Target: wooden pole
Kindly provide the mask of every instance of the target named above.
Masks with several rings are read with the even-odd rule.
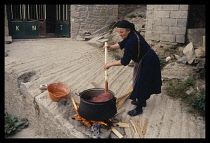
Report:
[[[108,69],[106,69],[105,72],[105,92],[108,92]],[[107,62],[107,57],[108,53],[107,46],[107,42],[105,42],[105,65]]]

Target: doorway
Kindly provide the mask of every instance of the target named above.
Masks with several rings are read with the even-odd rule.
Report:
[[[56,25],[56,5],[46,5],[46,37],[56,37],[55,33]]]

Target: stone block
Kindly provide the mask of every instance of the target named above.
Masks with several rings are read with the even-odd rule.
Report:
[[[151,9],[160,10],[162,9],[162,5],[147,5],[147,9]]]
[[[179,8],[179,10],[183,10],[187,11],[189,7],[189,5],[180,5]]]
[[[146,13],[146,17],[149,19],[154,17],[154,10],[147,10]]]
[[[158,40],[156,41],[160,40],[160,35],[156,33],[147,33],[146,31],[145,35],[145,39]]]
[[[176,42],[179,43],[185,43],[185,35],[176,35]]]
[[[153,32],[158,33],[169,33],[168,30],[169,32],[169,27],[167,26],[153,26]]]
[[[154,18],[153,20],[153,24],[156,25],[162,25],[161,20],[161,18]]]
[[[177,19],[167,18],[162,18],[162,22],[161,25],[164,26],[177,26]]]
[[[186,27],[187,25],[187,19],[177,19],[177,26],[180,27]]]
[[[188,11],[171,11],[170,16],[170,18],[187,18],[188,14]]]
[[[160,34],[160,40],[163,41],[175,42],[175,35],[171,34]]]
[[[179,5],[162,5],[162,10],[178,10],[179,9]]]
[[[164,18],[169,18],[170,12],[171,11],[154,11],[154,17],[159,18],[157,17]]]
[[[186,31],[186,27],[169,27],[169,34],[178,34],[185,35]]]

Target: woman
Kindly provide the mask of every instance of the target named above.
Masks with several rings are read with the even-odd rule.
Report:
[[[161,77],[160,62],[158,57],[154,51],[140,34],[140,33],[135,30],[135,28],[134,24],[129,22],[130,21],[122,20],[117,25],[117,30],[119,34],[123,40],[114,45],[111,45],[107,46],[108,50],[117,49],[123,49],[124,47],[124,52],[123,56],[121,60],[109,63],[104,64],[104,69],[107,69],[113,66],[121,66],[121,65],[125,66],[129,64],[132,59],[136,63],[134,64],[133,81],[133,90],[131,94],[129,99],[133,100],[130,104],[137,105],[137,107],[127,113],[131,116],[135,116],[143,113],[142,107],[146,107],[146,100],[149,99],[151,94],[157,94],[161,93],[161,89],[162,83]]]

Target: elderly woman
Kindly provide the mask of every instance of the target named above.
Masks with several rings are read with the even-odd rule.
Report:
[[[149,99],[152,94],[157,94],[161,93],[161,89],[162,83],[161,76],[160,63],[159,59],[157,55],[154,51],[140,34],[140,33],[135,30],[135,28],[134,24],[129,22],[130,21],[122,20],[117,25],[117,30],[119,34],[123,40],[114,45],[110,45],[106,47],[110,50],[115,49],[124,49],[124,53],[122,58],[118,61],[107,63],[104,65],[104,69],[107,69],[113,66],[121,66],[121,65],[125,66],[129,64],[132,59],[136,63],[134,64],[133,81],[133,90],[130,96],[131,101],[132,100],[131,104],[136,105],[136,108],[128,112],[128,115],[133,116],[135,116],[143,113],[142,107],[146,107],[146,100]]]

